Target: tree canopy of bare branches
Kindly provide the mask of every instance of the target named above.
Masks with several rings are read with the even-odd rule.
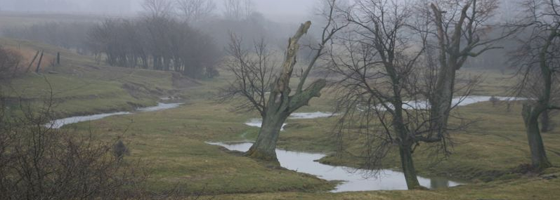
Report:
[[[142,6],[146,12],[148,18],[149,17],[159,18],[161,17],[166,18],[171,17],[174,13],[174,2],[171,0],[143,0],[142,5]]]
[[[176,4],[180,14],[184,19],[190,23],[194,23],[195,24],[199,23],[203,20],[208,18],[216,8],[216,4],[212,1],[206,0],[176,0]]]
[[[254,51],[248,51],[243,49],[240,38],[232,36],[229,52],[232,58],[227,66],[234,75],[236,79],[227,87],[222,90],[223,98],[228,99],[235,98],[241,101],[238,108],[258,111],[263,119],[262,125],[256,141],[247,153],[248,156],[259,159],[278,163],[275,150],[281,128],[288,116],[300,108],[308,104],[311,99],[320,96],[320,92],[326,85],[326,80],[319,79],[306,86],[306,82],[310,73],[319,58],[323,56],[326,45],[338,31],[344,28],[347,24],[335,21],[336,0],[329,0],[329,9],[326,16],[329,22],[323,28],[322,39],[317,46],[310,63],[304,68],[296,89],[292,90],[290,84],[296,63],[296,57],[300,48],[299,41],[308,31],[311,25],[309,21],[301,25],[297,31],[289,40],[284,60],[277,71],[273,68],[274,64],[270,59],[270,53],[262,40],[254,45]]]
[[[377,170],[383,167],[382,161],[393,148],[398,148],[402,168],[409,189],[420,189],[412,157],[414,150],[422,143],[428,144],[436,155],[441,152],[448,156],[452,145],[451,137],[447,132],[447,120],[453,107],[451,103],[455,89],[455,71],[461,68],[467,57],[482,53],[493,48],[490,41],[482,40],[484,25],[480,24],[486,19],[482,13],[488,12],[463,1],[437,1],[437,5],[432,3],[432,10],[427,10],[422,1],[418,4],[388,0],[355,0],[350,10],[344,11],[351,27],[338,37],[332,46],[330,69],[335,73],[338,80],[336,85],[338,94],[337,111],[341,112],[342,116],[335,130],[337,139],[342,142],[345,133],[355,133],[364,141],[365,155],[360,155],[366,159],[365,168]],[[470,81],[462,88],[467,95],[475,81]],[[450,8],[447,14],[451,18],[444,18],[440,6]],[[457,129],[464,129],[469,123],[462,122]],[[467,11],[474,7],[469,16]],[[445,112],[440,112],[440,108],[444,108]],[[435,53],[439,48],[440,54]],[[456,19],[459,15],[463,19]]]
[[[19,67],[22,62],[23,58],[21,54],[15,51],[0,46],[0,79],[5,80],[11,79],[21,73],[23,71]]]
[[[524,104],[522,114],[525,124],[528,141],[531,153],[532,167],[537,170],[541,170],[552,166],[548,159],[539,127],[539,117],[550,110],[559,109],[558,101],[553,94],[557,92],[559,87],[558,80],[556,74],[560,65],[560,15],[558,11],[560,8],[560,2],[549,0],[526,0],[523,5],[527,8],[526,17],[520,20],[517,25],[524,28],[523,33],[529,33],[521,36],[522,45],[514,56],[520,70],[520,81],[516,88],[519,93],[532,97],[532,100]]]
[[[242,20],[253,14],[254,10],[254,2],[251,0],[223,0],[223,5],[224,7],[223,14],[226,19],[241,20]]]
[[[460,70],[464,65],[468,58],[476,57],[490,50],[498,48],[494,46],[495,42],[500,40],[510,35],[513,31],[504,32],[501,36],[494,38],[489,38],[487,34],[493,28],[500,28],[489,23],[489,20],[493,15],[498,5],[498,1],[490,0],[464,0],[462,1],[437,1],[431,4],[429,9],[427,7],[423,13],[427,14],[429,18],[432,18],[434,30],[429,29],[430,36],[436,39],[434,47],[438,49],[437,61],[437,78],[434,85],[435,88],[428,98],[431,104],[431,114],[433,118],[431,125],[435,133],[432,137],[442,137],[446,132],[454,94],[455,88],[456,71]],[[431,9],[431,14],[428,10]]]
[[[409,104],[421,101],[424,88],[420,86],[419,81],[421,70],[418,63],[425,48],[415,48],[411,41],[422,41],[421,34],[412,34],[413,30],[408,27],[408,23],[413,15],[411,7],[404,4],[383,0],[358,0],[351,10],[347,12],[348,19],[351,23],[352,28],[334,43],[341,48],[341,53],[331,55],[331,70],[338,75],[337,89],[339,94],[337,109],[343,113],[338,125],[338,131],[358,132],[365,139],[367,163],[365,167],[372,169],[379,169],[383,158],[386,157],[391,148],[395,147],[399,149],[403,172],[409,189],[415,189],[420,187],[412,159],[413,148],[420,142],[442,142],[446,140],[432,140],[426,136],[429,129],[429,113],[425,110],[427,106],[416,107]]]
[[[221,57],[221,54],[213,42],[211,38],[192,28],[187,24],[183,22],[179,22],[173,18],[159,17],[150,17],[140,20],[108,19],[93,28],[89,35],[88,43],[92,52],[98,55],[105,55],[107,64],[114,66],[118,66],[134,68],[138,67],[146,69],[162,70],[167,71],[175,71],[187,76],[194,78],[204,78],[216,76],[218,73],[215,66]]]

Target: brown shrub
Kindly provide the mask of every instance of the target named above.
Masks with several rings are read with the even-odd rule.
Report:
[[[21,54],[16,51],[5,48],[4,48],[0,46],[0,79],[7,79],[15,77],[21,73],[21,71],[19,68],[22,63],[23,57]]]
[[[145,194],[142,185],[146,175],[137,162],[129,161],[124,161],[112,155],[114,142],[103,142],[94,138],[92,133],[84,135],[74,131],[68,131],[56,130],[46,125],[50,120],[50,105],[41,111],[26,109],[21,109],[23,114],[17,116],[8,116],[4,105],[0,97],[0,199],[117,199],[140,198]]]

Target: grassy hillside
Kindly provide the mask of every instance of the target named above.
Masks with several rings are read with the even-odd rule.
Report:
[[[51,66],[48,59],[44,59],[39,73],[34,73],[36,61],[29,73],[9,81],[2,81],[2,91],[12,102],[27,101],[37,104],[41,104],[39,100],[51,95],[51,91],[56,104],[55,112],[59,116],[67,116],[81,114],[103,112],[117,110],[129,110],[141,106],[155,105],[159,98],[174,94],[177,89],[187,87],[197,83],[183,77],[167,72],[154,71],[105,66],[97,64],[92,58],[76,54],[68,50],[43,44],[19,40],[4,39],[0,38],[0,45],[29,54],[30,51],[44,51],[45,58],[54,58],[57,52],[61,52],[61,65]],[[31,56],[27,56],[23,63],[30,63]],[[20,68],[25,71],[29,64],[23,64]]]

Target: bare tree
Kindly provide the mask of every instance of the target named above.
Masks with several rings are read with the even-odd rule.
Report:
[[[337,32],[346,26],[345,24],[339,24],[334,20],[335,12],[336,0],[330,0],[330,9],[328,17],[332,21],[324,26],[322,41],[317,45],[318,49],[315,51],[313,61],[303,69],[302,75],[295,91],[292,92],[290,84],[296,62],[296,56],[300,46],[298,42],[302,36],[306,34],[311,25],[311,21],[301,25],[293,37],[290,38],[284,60],[279,71],[273,72],[270,64],[264,64],[268,59],[269,55],[265,50],[265,46],[262,41],[256,45],[255,52],[256,58],[251,59],[247,51],[242,51],[241,42],[233,37],[230,47],[230,53],[235,59],[233,63],[229,65],[231,71],[235,74],[236,78],[229,88],[225,88],[225,97],[234,98],[240,97],[242,99],[241,108],[251,108],[258,111],[263,119],[262,125],[256,141],[247,153],[248,156],[259,159],[278,163],[275,150],[281,128],[288,116],[300,108],[308,104],[311,99],[320,96],[320,92],[326,85],[326,81],[322,79],[315,80],[304,89],[309,73],[315,65],[315,61],[324,54],[325,43],[327,44]]]
[[[198,23],[203,20],[209,17],[216,8],[216,6],[214,2],[209,0],[175,0],[177,1],[177,5],[180,12],[185,19],[187,21],[191,23]]]
[[[231,40],[228,53],[232,57],[226,61],[227,70],[231,72],[235,76],[235,80],[226,87],[221,89],[222,100],[238,100],[236,110],[241,111],[250,111],[257,110],[262,118],[265,114],[265,108],[267,107],[266,94],[270,91],[271,83],[273,80],[273,75],[278,72],[274,70],[277,66],[274,60],[274,53],[268,47],[264,39],[255,42],[253,51],[243,49],[242,40],[234,34],[230,33]],[[240,99],[234,99],[234,97],[244,97]]]
[[[23,72],[23,70],[19,68],[20,64],[22,63],[23,57],[20,53],[0,46],[0,79],[4,80],[8,80]]]
[[[520,65],[520,73],[521,78],[517,88],[520,94],[531,94],[532,99],[524,104],[522,114],[525,124],[528,141],[531,153],[532,167],[536,170],[541,170],[552,166],[548,159],[539,127],[539,118],[543,113],[560,108],[556,103],[557,101],[552,94],[558,89],[559,85],[556,75],[560,65],[560,15],[558,11],[560,8],[560,3],[552,0],[528,0],[523,4],[527,9],[527,17],[518,24],[527,29],[523,32],[529,32],[528,36],[522,39],[523,45],[515,55],[516,63]]]
[[[432,128],[436,134],[430,137],[442,137],[445,133],[447,129],[447,124],[452,106],[452,101],[455,89],[456,71],[460,70],[464,65],[468,58],[472,57],[476,57],[491,49],[495,49],[494,43],[499,40],[504,38],[514,32],[509,32],[497,38],[489,38],[485,35],[494,27],[488,22],[497,7],[498,1],[490,0],[476,0],[444,1],[438,1],[430,6],[432,11],[435,31],[430,31],[437,39],[437,48],[439,49],[438,62],[436,63],[439,67],[437,71],[438,76],[435,82],[435,88],[429,98],[431,104]]]
[[[148,16],[157,18],[160,17],[170,17],[173,13],[173,2],[170,0],[143,0],[142,6],[146,12],[147,12]]]
[[[301,26],[293,37],[291,38],[285,60],[282,65],[282,70],[270,84],[270,92],[267,96],[265,92],[268,87],[264,85],[271,79],[266,80],[268,73],[265,71],[270,69],[263,64],[257,64],[256,66],[246,59],[247,55],[238,51],[240,43],[234,39],[231,46],[233,47],[231,51],[239,64],[229,66],[240,68],[232,70],[236,75],[235,83],[231,85],[235,88],[226,88],[227,94],[229,94],[242,97],[249,101],[251,106],[259,112],[263,118],[263,122],[256,141],[247,153],[250,157],[273,162],[278,163],[275,150],[280,130],[284,122],[290,114],[308,103],[311,98],[320,96],[320,91],[326,84],[325,80],[319,80],[313,83],[305,90],[292,95],[289,84],[296,61],[295,56],[299,48],[298,41],[307,31],[311,25],[311,21],[301,25]],[[263,51],[264,45],[257,45],[258,61],[259,62],[266,61],[267,54]]]
[[[347,13],[348,20],[352,22],[352,30],[339,39],[335,46],[342,47],[340,53],[331,55],[331,70],[337,74],[339,78],[337,85],[338,97],[337,110],[343,113],[337,127],[339,132],[357,133],[364,142],[366,163],[363,167],[376,170],[383,167],[382,162],[392,148],[398,148],[403,172],[409,189],[417,189],[421,187],[418,181],[412,157],[414,150],[421,142],[428,143],[445,143],[447,138],[431,138],[427,136],[430,131],[429,123],[430,119],[428,110],[429,106],[424,99],[424,93],[432,88],[422,86],[421,82],[423,71],[423,65],[419,64],[424,56],[425,48],[421,47],[426,37],[426,33],[415,34],[416,30],[411,28],[410,23],[413,17],[413,12],[410,5],[393,1],[381,0],[357,0],[352,11]]]
[[[224,2],[224,9],[223,13],[225,18],[227,19],[238,20],[242,20],[246,18],[251,15],[254,11],[254,2],[251,0],[223,0]]]

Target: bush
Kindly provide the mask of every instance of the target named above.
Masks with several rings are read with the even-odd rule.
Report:
[[[62,131],[51,128],[45,125],[50,119],[49,106],[42,110],[33,112],[29,109],[22,109],[23,113],[18,117],[6,117],[5,105],[1,102],[0,115],[0,199],[116,199],[139,198],[143,190],[139,186],[145,178],[142,172],[135,163],[121,162],[119,157],[112,156],[113,150],[111,143],[105,143],[94,139],[93,134],[81,135],[76,132]]]
[[[19,67],[23,59],[23,56],[19,53],[17,52],[0,46],[0,79],[5,80],[5,79],[9,79],[15,77],[21,73],[22,71]]]

